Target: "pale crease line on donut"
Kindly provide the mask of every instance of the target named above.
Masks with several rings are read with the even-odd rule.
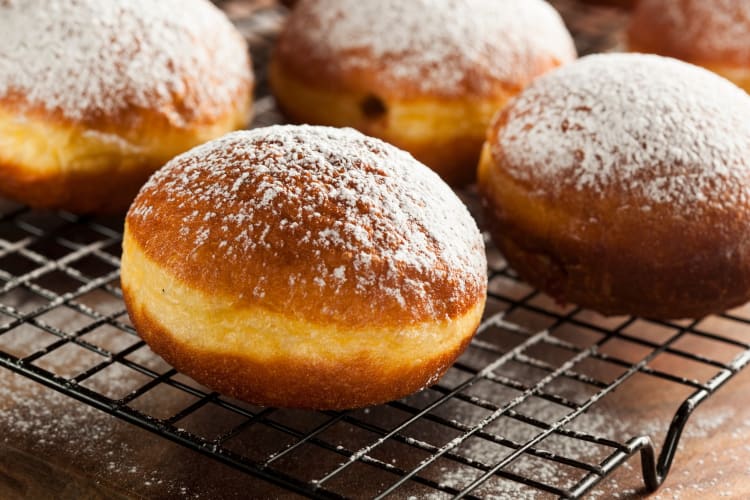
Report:
[[[370,95],[364,92],[356,93],[341,91],[334,92],[311,87],[283,72],[278,64],[272,63],[271,70],[274,92],[293,114],[299,114],[330,117],[330,126],[349,126],[386,139],[398,139],[417,142],[449,140],[463,136],[483,137],[493,116],[512,96],[507,94],[492,98],[476,98],[450,99],[442,97],[426,97],[400,100],[385,96],[376,96],[387,106],[386,119],[366,119],[360,106]]]
[[[294,310],[287,315],[275,313],[258,306],[239,308],[233,305],[232,299],[215,294],[210,295],[191,289],[145,255],[136,242],[126,232],[123,244],[122,277],[123,286],[146,312],[179,341],[216,354],[239,354],[259,360],[289,357],[325,360],[348,360],[359,354],[370,354],[377,358],[397,359],[407,366],[436,357],[461,345],[466,338],[471,336],[483,313],[484,301],[480,301],[463,315],[446,321],[425,322],[404,327],[352,329],[336,325],[323,325],[294,317]]]
[[[165,162],[185,150],[246,124],[250,113],[240,106],[219,119],[208,125],[197,125],[182,129],[151,126],[147,122],[139,133],[129,135],[138,137],[137,141],[118,133],[91,129],[79,124],[49,121],[30,116],[20,111],[4,110],[0,104],[0,162],[18,166],[39,173],[53,173],[60,170],[74,170],[82,172],[93,172],[114,165],[137,168],[142,164],[157,160]]]

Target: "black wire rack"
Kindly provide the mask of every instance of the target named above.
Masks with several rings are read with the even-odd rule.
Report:
[[[489,290],[486,316],[471,346],[439,383],[415,395],[377,407],[343,412],[306,412],[253,406],[213,393],[166,365],[139,339],[126,314],[119,285],[122,220],[89,218],[62,212],[36,212],[8,201],[0,201],[0,365],[82,402],[292,492],[315,498],[382,497],[480,498],[486,496],[514,498],[581,497],[639,453],[645,486],[655,490],[668,474],[684,427],[694,410],[750,362],[750,345],[741,339],[750,332],[750,307],[697,321],[662,322],[631,317],[605,318],[573,306],[562,306],[522,283],[488,241]],[[630,414],[616,392],[634,380],[640,377],[669,384],[675,394],[689,394],[675,406],[673,420],[662,422],[666,431],[659,448],[636,420],[614,431],[611,422]],[[269,96],[258,99],[256,125],[276,122],[280,119]],[[473,206],[476,198],[469,192],[465,199]],[[255,59],[262,74],[262,53]]]

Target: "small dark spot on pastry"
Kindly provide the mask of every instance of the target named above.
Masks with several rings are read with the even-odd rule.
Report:
[[[361,101],[360,105],[363,115],[369,119],[375,119],[380,118],[388,112],[387,107],[382,99],[374,95],[369,95]]]

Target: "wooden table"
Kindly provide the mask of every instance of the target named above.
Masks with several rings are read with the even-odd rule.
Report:
[[[79,498],[259,498],[263,497],[292,498],[290,494],[84,405],[5,370],[0,370],[0,499]],[[663,488],[653,497],[667,499],[720,498],[750,498],[750,407],[747,403],[750,392],[750,369],[732,381],[698,410],[687,427],[672,472]],[[660,393],[660,385],[644,377],[623,387],[612,404],[621,405],[623,401],[632,401],[623,408],[622,418],[647,427],[658,435],[679,403],[680,395],[675,393]],[[590,498],[643,498],[639,459],[635,457],[594,493]]]

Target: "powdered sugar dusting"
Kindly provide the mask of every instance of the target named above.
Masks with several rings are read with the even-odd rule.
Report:
[[[179,244],[206,251],[201,254],[215,260],[216,265],[240,266],[266,259],[272,269],[251,276],[253,297],[264,298],[278,278],[286,288],[320,288],[348,303],[353,294],[368,302],[374,289],[409,314],[442,316],[466,299],[482,292],[486,283],[486,265],[482,237],[464,205],[438,176],[402,151],[350,129],[302,126],[278,126],[232,133],[179,156],[151,178],[130,210],[129,225],[137,224],[149,218],[182,216],[182,230],[175,234]],[[286,264],[286,259],[300,259],[302,255],[306,260],[300,268]],[[157,195],[161,201],[152,207],[145,201]],[[211,207],[210,213],[195,207]],[[372,308],[377,309],[377,300],[372,300]]]
[[[535,66],[540,58],[565,62],[576,58],[573,43],[558,13],[543,0],[387,0],[364,2],[360,0],[303,0],[293,13],[287,30],[308,40],[312,55],[346,68],[367,68],[372,66],[372,59],[381,62],[385,79],[419,86],[426,91],[453,93],[457,88],[489,85],[487,81],[477,77],[477,71],[487,71],[494,81],[524,83],[534,77]]]
[[[648,200],[642,209],[649,210],[652,205],[673,204],[690,213],[707,206],[735,206],[748,202],[750,134],[750,98],[740,89],[708,71],[669,58],[632,54],[589,56],[574,64],[539,79],[506,108],[507,124],[501,128],[493,152],[496,158],[502,157],[509,172],[518,179],[538,183],[545,192],[559,192],[561,187],[573,187],[604,197],[614,188],[622,196]]]
[[[0,98],[17,97],[29,106],[60,113],[68,119],[77,120],[116,113],[130,107],[156,109],[176,125],[185,124],[199,108],[204,118],[224,111],[252,79],[245,42],[224,15],[206,0],[42,0],[0,0]]]

